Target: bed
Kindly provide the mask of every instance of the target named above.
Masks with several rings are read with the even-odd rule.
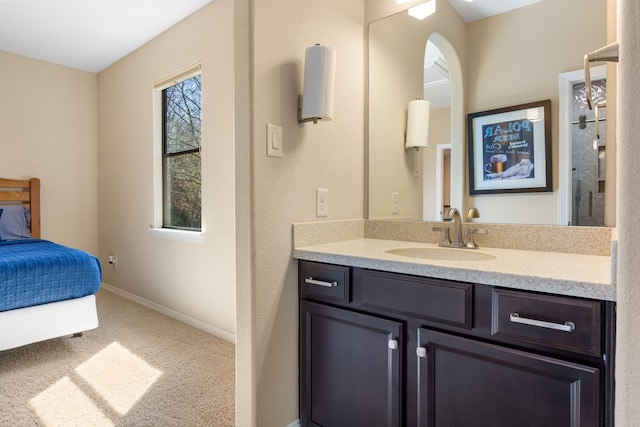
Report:
[[[100,287],[102,274],[99,260],[90,254],[41,239],[40,206],[40,181],[36,177],[29,180],[16,180],[0,178],[0,351],[9,349],[40,341],[70,335],[77,336],[98,326],[95,294]]]

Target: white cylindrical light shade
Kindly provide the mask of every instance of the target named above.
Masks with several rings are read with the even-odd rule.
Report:
[[[333,117],[333,109],[335,77],[336,51],[330,47],[319,45],[315,45],[307,48],[305,56],[304,91],[303,94],[301,116],[303,119],[314,118],[325,120],[331,120]]]
[[[405,148],[423,148],[428,146],[429,128],[430,102],[425,100],[414,100],[409,102],[408,108],[407,125],[406,141]]]

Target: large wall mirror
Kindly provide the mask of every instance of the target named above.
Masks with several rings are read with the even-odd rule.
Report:
[[[584,55],[607,44],[607,0],[541,0],[526,6],[483,19],[465,21],[448,0],[437,0],[436,13],[421,21],[402,11],[369,24],[369,49],[368,218],[390,218],[420,220],[440,220],[442,209],[450,205],[463,211],[473,206],[480,210],[480,222],[567,225],[566,214],[567,199],[575,197],[570,187],[571,164],[564,157],[572,154],[560,143],[560,136],[568,134],[560,130],[560,75],[582,69]],[[471,196],[468,189],[466,114],[540,101],[551,99],[553,192],[495,194]],[[429,144],[427,148],[404,150],[408,102],[417,98],[431,101]],[[615,178],[615,144],[608,142],[599,141],[592,144],[602,161],[606,158],[606,177]],[[597,184],[596,190],[607,191],[606,201],[612,209],[606,225],[615,225],[615,179]],[[599,125],[608,129],[615,121],[611,110],[607,122]],[[562,121],[562,127],[573,126]]]

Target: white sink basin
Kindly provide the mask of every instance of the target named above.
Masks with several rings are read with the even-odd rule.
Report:
[[[462,261],[475,261],[496,259],[495,256],[479,252],[473,249],[461,249],[439,248],[398,248],[385,251],[385,252],[390,254],[414,258],[423,259]]]

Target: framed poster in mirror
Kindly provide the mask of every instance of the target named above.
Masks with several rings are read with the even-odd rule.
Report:
[[[550,99],[536,102],[468,114],[469,189],[471,195],[484,194],[536,192],[552,192],[551,137],[551,116]]]

